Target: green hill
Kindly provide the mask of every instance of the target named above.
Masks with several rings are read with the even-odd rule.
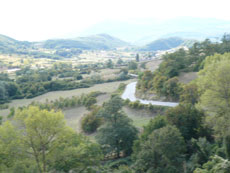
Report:
[[[141,48],[140,49],[140,50],[145,51],[151,51],[166,50],[178,47],[179,46],[190,46],[196,41],[191,40],[187,40],[177,37],[171,37],[169,38],[165,38],[156,40],[152,42]]]
[[[79,37],[72,39],[65,39],[49,40],[45,41],[43,45],[44,48],[53,49],[73,48],[86,49],[104,49],[102,50],[112,49],[129,45],[129,44],[119,39],[106,34],[97,34],[99,35],[94,35],[86,37]]]
[[[13,53],[20,52],[30,47],[31,47],[31,43],[26,41],[18,41],[14,39],[7,36],[3,35],[0,34],[0,53]]]

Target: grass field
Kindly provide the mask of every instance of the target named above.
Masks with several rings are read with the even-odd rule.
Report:
[[[125,81],[121,81],[108,83],[94,85],[93,87],[87,88],[83,88],[65,91],[57,91],[51,92],[35,97],[31,99],[23,99],[13,100],[10,104],[9,102],[9,107],[18,107],[30,105],[29,104],[34,101],[43,102],[44,102],[48,99],[49,100],[53,100],[57,99],[61,97],[66,98],[66,97],[79,96],[84,93],[86,94],[91,92],[94,91],[99,91],[103,92],[110,93],[114,92],[118,87],[120,83],[129,83],[134,80],[129,80]],[[0,110],[0,114],[1,116],[5,116],[9,114],[9,110],[8,109],[6,110]]]
[[[126,106],[122,108],[124,109],[123,110],[127,115],[127,116],[133,120],[133,123],[137,128],[142,129],[144,125],[148,125],[147,124],[150,120],[151,119],[155,116],[156,116],[156,115],[147,110],[140,110],[132,109]]]
[[[87,109],[83,106],[79,106],[81,107],[72,108],[72,109],[63,110],[63,114],[65,115],[65,120],[66,118],[67,125],[74,129],[75,131],[80,132],[81,130],[80,122],[81,118],[85,115],[84,114],[88,113]]]
[[[64,115],[67,122],[67,125],[74,129],[75,131],[80,132],[81,132],[81,124],[80,126],[81,118],[89,111],[83,106],[79,106],[81,107],[72,108],[65,110],[63,110]],[[150,121],[148,120],[152,119],[155,115],[150,112],[146,110],[140,110],[132,109],[126,106],[124,107],[123,108],[124,113],[125,112],[127,116],[133,120],[133,124],[139,129],[142,129],[144,125],[145,125]],[[107,94],[98,97],[99,103],[98,101],[97,105],[101,105],[104,102],[108,101],[110,96],[111,95]]]
[[[106,94],[101,95],[97,97],[97,105],[101,105],[105,102],[109,100],[112,93],[117,90],[118,87],[120,83],[126,83],[126,84],[131,82],[134,80],[126,80],[128,81],[123,81],[107,83],[94,85],[93,87],[87,88],[78,89],[66,91],[60,91],[50,92],[34,98],[30,99],[26,99],[14,100],[10,103],[9,102],[9,107],[17,107],[26,106],[32,102],[35,101],[44,102],[48,99],[49,100],[54,100],[59,98],[60,97],[67,98],[65,97],[79,96],[84,93],[86,94],[91,92],[93,91],[97,91],[106,92]],[[64,115],[67,122],[67,125],[74,129],[75,131],[80,132],[80,122],[81,118],[89,111],[83,106],[79,106],[77,107],[71,108],[63,110]],[[123,110],[133,121],[133,124],[140,129],[149,122],[149,120],[155,115],[152,115],[149,111],[143,110],[135,110],[128,107],[124,107]],[[1,116],[5,116],[9,114],[9,109],[5,109],[7,110],[0,110],[0,114]]]

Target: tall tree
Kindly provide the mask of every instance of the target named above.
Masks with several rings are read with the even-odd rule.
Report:
[[[96,146],[91,149],[95,150],[93,156],[89,151],[91,146],[91,142],[87,145],[86,141],[76,134],[75,134],[73,130],[66,126],[64,116],[61,112],[56,112],[52,111],[42,110],[37,107],[32,107],[16,112],[15,119],[17,123],[17,128],[21,135],[20,139],[23,144],[27,149],[27,153],[30,153],[36,162],[39,173],[45,173],[55,168],[67,170],[75,169],[77,166],[79,170],[80,169],[86,169],[89,165],[93,165],[98,163],[98,159],[100,159],[100,149],[96,150]],[[64,161],[66,165],[63,165],[64,168],[57,167],[55,164],[60,159],[60,155],[63,162]],[[88,158],[89,162],[82,160],[82,156],[84,158]]]
[[[211,116],[207,116],[206,121],[215,131],[217,136],[222,136],[229,135],[230,127],[229,129],[230,119],[230,52],[222,55],[217,54],[213,56],[207,57],[204,64],[204,69],[199,73],[198,84],[199,88],[201,91],[201,95],[199,105],[203,109]]]
[[[132,122],[121,110],[123,104],[121,98],[117,96],[113,96],[106,104],[104,104],[102,111],[98,114],[103,117],[105,118],[106,124],[98,130],[98,133],[96,137],[97,141],[103,146],[104,146],[104,152],[109,155],[116,153],[116,157],[120,157],[121,153],[125,154],[126,155],[130,155],[132,151],[132,146],[135,139],[137,139],[137,129],[130,123]]]
[[[183,172],[183,166],[185,150],[185,144],[182,136],[177,128],[173,126],[166,126],[164,127],[153,131],[153,133],[149,136],[148,140],[141,143],[141,149],[138,154],[137,153],[136,160],[134,166],[137,172],[161,173],[165,172],[170,173],[179,173]]]
[[[193,138],[197,139],[203,132],[203,126],[202,128],[204,116],[203,112],[200,111],[196,109],[193,105],[189,104],[180,104],[180,105],[174,108],[169,109],[166,113],[167,118],[168,122],[172,125],[175,125],[180,131],[185,140],[189,140],[192,138]]]
[[[136,62],[139,62],[140,60],[139,54],[137,52],[136,57]]]

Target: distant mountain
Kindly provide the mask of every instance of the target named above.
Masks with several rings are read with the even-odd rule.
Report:
[[[169,38],[164,38],[156,40],[139,49],[139,50],[144,51],[154,51],[163,50],[167,50],[178,47],[179,46],[183,46],[181,45],[188,46],[189,46],[196,41],[192,40],[187,40],[177,37],[171,37]]]
[[[79,37],[72,39],[64,39],[48,40],[44,42],[42,46],[45,48],[52,49],[72,48],[87,49],[104,49],[102,50],[112,49],[129,45],[128,43],[121,40],[117,38],[111,36],[107,34],[96,34],[98,35],[93,35],[85,37]]]
[[[93,35],[86,37],[79,37],[75,39],[79,41],[80,41],[85,44],[90,45],[92,47],[96,47],[94,48],[99,47],[97,48],[104,47],[105,49],[108,48],[115,48],[120,47],[127,46],[130,44],[117,38],[111,36],[107,34],[96,34],[98,35]]]
[[[130,42],[133,44],[141,46],[145,45],[153,40],[170,37],[176,37],[194,39],[198,40],[202,40],[206,38],[210,38],[221,37],[225,33],[230,31],[230,21],[208,18],[200,18],[186,17],[177,18],[173,19],[159,21],[159,20],[148,18],[150,19],[138,19],[125,21],[111,20],[105,21],[92,26],[83,31],[80,35],[88,35],[102,33],[106,33]]]
[[[31,43],[26,41],[18,41],[14,39],[7,36],[3,35],[0,34],[0,53],[9,53],[9,52],[11,53],[20,51],[25,49],[31,46]]]

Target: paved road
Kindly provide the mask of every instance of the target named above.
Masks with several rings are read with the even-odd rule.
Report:
[[[128,99],[133,102],[138,100],[139,101],[141,102],[139,103],[146,104],[158,105],[163,106],[174,107],[178,105],[178,103],[174,102],[165,102],[159,101],[145,100],[139,99],[135,97],[136,86],[137,82],[133,82],[127,85],[125,90],[123,94],[122,95],[122,99]]]

